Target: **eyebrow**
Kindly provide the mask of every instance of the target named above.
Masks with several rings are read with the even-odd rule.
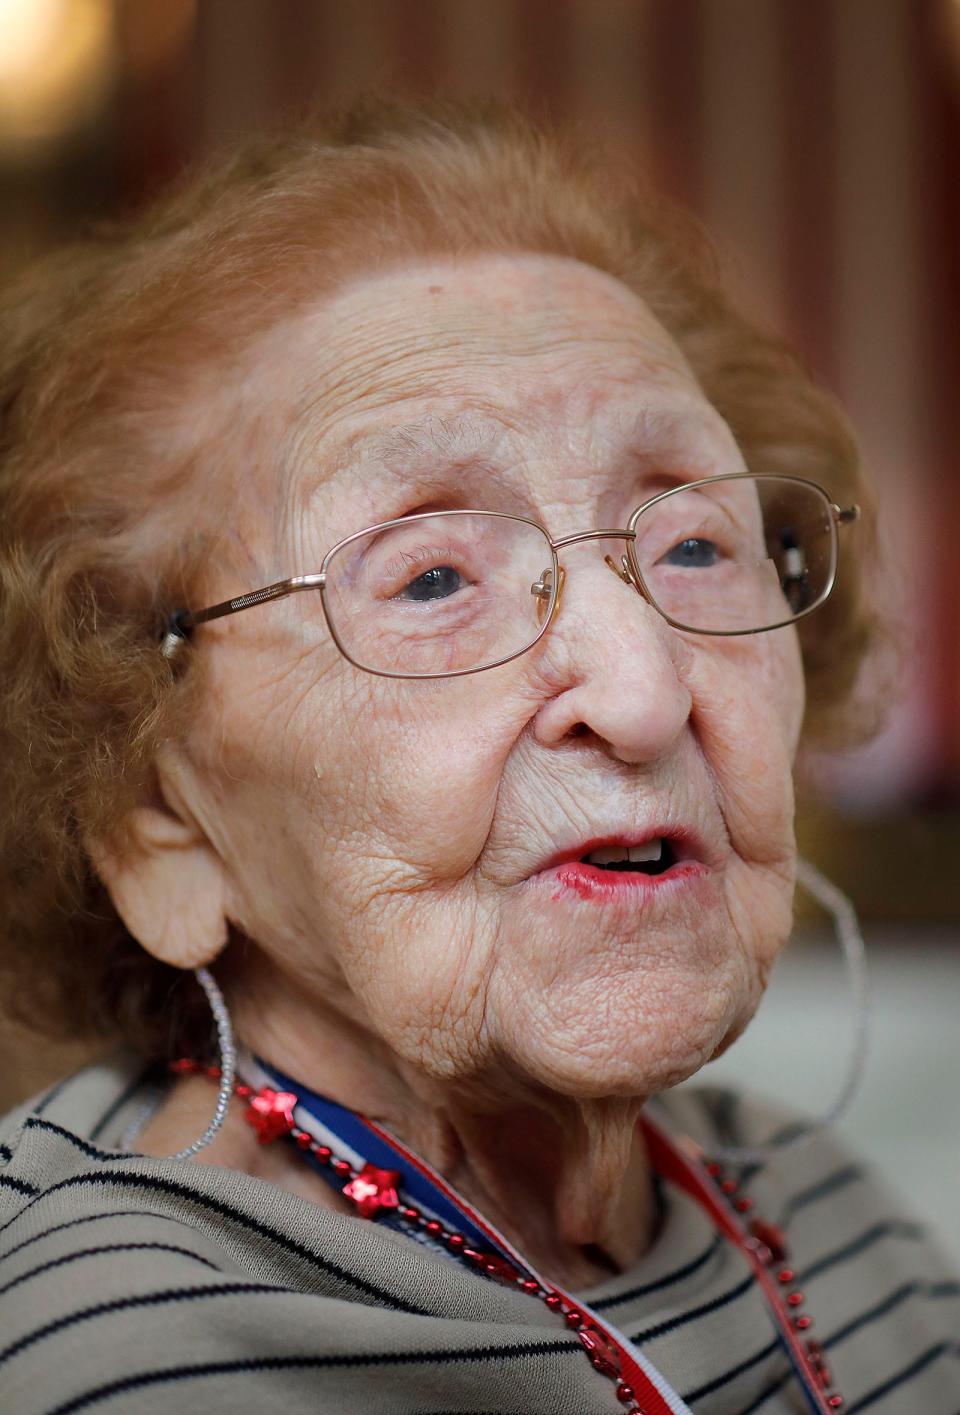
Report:
[[[352,449],[386,462],[403,460],[420,455],[437,455],[457,461],[495,452],[498,446],[511,431],[520,431],[505,421],[481,414],[460,413],[447,416],[434,414],[357,440]],[[640,408],[633,415],[619,410],[611,424],[626,450],[654,455],[672,454],[687,455],[696,447],[698,452],[730,452],[722,443],[716,423],[690,409]],[[703,435],[708,434],[705,447]]]
[[[353,447],[386,463],[426,454],[461,460],[494,451],[508,431],[507,425],[487,416],[472,414],[458,414],[443,416],[434,414],[393,428],[386,432],[360,438]]]
[[[359,431],[334,452],[334,475],[343,474],[360,460],[375,462],[386,483],[405,484],[414,470],[420,487],[448,485],[451,472],[463,471],[480,460],[486,461],[490,475],[497,477],[498,454],[509,435],[523,432],[510,417],[493,416],[483,409],[467,409],[447,415],[433,413],[382,431]],[[648,460],[663,473],[664,482],[691,480],[712,474],[711,459],[728,459],[731,447],[724,445],[716,422],[693,408],[662,406],[638,408],[635,412],[614,409],[609,428],[617,456],[630,456],[642,467]],[[326,477],[305,490],[308,503],[326,482]]]

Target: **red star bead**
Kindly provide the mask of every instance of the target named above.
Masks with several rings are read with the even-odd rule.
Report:
[[[772,1223],[758,1218],[751,1221],[749,1227],[752,1235],[769,1249],[775,1262],[782,1264],[787,1257],[789,1249],[785,1236],[780,1228]]]
[[[773,1254],[770,1248],[754,1236],[748,1236],[744,1241],[746,1247],[755,1254],[759,1262],[768,1267],[773,1261]]]
[[[621,1357],[618,1349],[606,1334],[590,1326],[585,1326],[578,1333],[579,1338],[588,1353],[595,1368],[612,1379],[621,1377]]]
[[[294,1126],[293,1111],[298,1099],[293,1093],[278,1092],[270,1088],[264,1088],[251,1098],[246,1114],[247,1121],[257,1132],[259,1143],[267,1144],[289,1133]]]
[[[356,1207],[359,1214],[365,1218],[375,1218],[381,1211],[393,1210],[399,1207],[397,1188],[401,1175],[398,1171],[382,1169],[367,1163],[353,1180],[343,1186],[342,1192]]]

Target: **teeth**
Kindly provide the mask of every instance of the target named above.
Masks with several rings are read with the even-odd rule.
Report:
[[[600,866],[630,861],[633,863],[657,861],[661,858],[663,842],[660,837],[642,845],[627,847],[618,846],[604,847],[591,852],[584,857],[587,862]]]
[[[657,861],[662,857],[663,843],[661,838],[657,838],[639,846],[629,848],[629,858],[631,862]]]

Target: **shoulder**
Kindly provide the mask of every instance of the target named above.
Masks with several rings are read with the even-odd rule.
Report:
[[[728,1167],[751,1202],[748,1221],[755,1215],[776,1226],[783,1235],[791,1287],[800,1290],[844,1394],[875,1395],[878,1413],[909,1408],[953,1411],[960,1382],[960,1280],[937,1235],[914,1213],[892,1184],[832,1129],[811,1131],[808,1119],[756,1095],[718,1087],[694,1086],[662,1098],[662,1117],[674,1132],[690,1134],[708,1153],[718,1146],[754,1147],[782,1143],[764,1164]],[[954,1403],[941,1406],[941,1397],[948,1394]]]
[[[281,1396],[292,1410],[316,1409],[321,1373],[357,1340],[358,1310],[364,1308],[368,1322],[402,1322],[421,1311],[424,1256],[417,1252],[412,1262],[388,1264],[385,1253],[391,1238],[349,1216],[314,1209],[307,1201],[247,1175],[201,1163],[159,1159],[125,1152],[116,1140],[145,1099],[140,1067],[114,1062],[78,1073],[5,1119],[0,1192],[0,1409],[19,1413],[77,1410],[118,1396],[138,1410],[169,1410],[174,1374],[180,1390],[191,1384],[190,1408],[257,1413]],[[353,1398],[331,1409],[362,1409],[362,1395]]]
[[[445,1409],[474,1409],[481,1382],[487,1409],[558,1410],[569,1393],[576,1409],[588,1411],[605,1396],[574,1338],[563,1337],[563,1351],[540,1303],[461,1268],[378,1225],[323,1208],[256,1178],[212,1165],[128,1154],[105,1143],[114,1119],[93,1140],[90,1114],[70,1128],[69,1083],[46,1108],[41,1101],[13,1122],[14,1142],[4,1169],[23,1188],[0,1198],[0,1409],[23,1415],[59,1415],[108,1405],[159,1415],[181,1405],[195,1412],[260,1415],[280,1402],[290,1412],[379,1410],[399,1414],[442,1399]],[[533,1374],[518,1395],[514,1385],[528,1368]],[[529,1365],[542,1344],[545,1365]]]
[[[99,1331],[104,1318],[144,1299],[149,1288],[180,1288],[218,1270],[223,1260],[215,1244],[190,1231],[170,1201],[155,1203],[136,1171],[135,1158],[117,1148],[118,1130],[131,1122],[127,1112],[143,1104],[144,1066],[130,1055],[94,1064],[50,1086],[0,1121],[0,1408],[27,1412],[56,1405],[55,1396],[72,1388],[68,1370],[109,1365]]]
[[[101,1157],[105,1133],[113,1141],[117,1120],[128,1126],[132,1114],[141,1103],[145,1064],[131,1054],[123,1053],[97,1062],[51,1085],[0,1118],[0,1224],[8,1223],[17,1212],[22,1199],[30,1199],[46,1187],[64,1161],[88,1151],[89,1157]]]
[[[0,1141],[9,1149],[15,1147],[22,1135],[25,1123],[31,1119],[57,1124],[79,1135],[95,1139],[107,1133],[114,1134],[110,1124],[119,1117],[125,1124],[143,1101],[143,1093],[150,1070],[144,1060],[125,1048],[100,1059],[56,1081],[0,1118]]]
[[[769,1151],[760,1163],[729,1164],[730,1171],[743,1183],[786,1214],[797,1214],[827,1197],[834,1199],[847,1190],[854,1196],[858,1213],[866,1205],[903,1218],[918,1228],[924,1227],[896,1188],[896,1181],[883,1174],[834,1126],[820,1128],[805,1114],[777,1103],[757,1092],[707,1085],[686,1087],[657,1099],[661,1114],[672,1130],[691,1136],[707,1153],[726,1147]]]
[[[808,1232],[821,1246],[847,1238],[854,1230],[866,1236],[868,1224],[878,1244],[890,1236],[915,1244],[926,1260],[947,1274],[951,1264],[932,1230],[897,1191],[896,1186],[832,1127],[818,1129],[805,1115],[772,1102],[760,1094],[713,1086],[693,1086],[660,1098],[663,1117],[674,1131],[689,1135],[709,1154],[722,1147],[771,1149],[768,1157],[759,1163],[731,1164],[726,1167],[773,1221],[791,1228],[801,1240]]]
[[[182,1230],[175,1242],[197,1246],[202,1256],[210,1257],[210,1243],[230,1262],[267,1271],[277,1280],[316,1286],[307,1274],[322,1264],[319,1244],[302,1239],[312,1226],[304,1221],[308,1203],[260,1179],[212,1164],[142,1155],[124,1148],[123,1136],[163,1092],[140,1060],[126,1054],[88,1067],[56,1084],[0,1122],[0,1264],[27,1248],[43,1260],[52,1242],[59,1261],[65,1245],[97,1246],[101,1234],[111,1239],[116,1229],[120,1253],[129,1250],[131,1223],[139,1233],[171,1234],[173,1224]],[[318,1231],[337,1226],[326,1213],[311,1225]]]

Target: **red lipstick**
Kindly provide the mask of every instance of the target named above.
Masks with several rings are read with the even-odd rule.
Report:
[[[582,842],[549,858],[533,877],[553,886],[552,898],[557,899],[572,891],[584,900],[610,901],[619,898],[636,906],[655,894],[673,890],[709,873],[696,842],[688,832],[662,833],[652,831],[640,836],[607,836]],[[659,838],[663,843],[662,862],[650,862],[651,868],[631,868],[625,864],[620,867],[591,863],[585,857],[595,852],[613,847],[625,849],[646,845]]]
[[[609,870],[577,860],[560,866],[551,872],[557,886],[553,898],[559,898],[568,890],[573,890],[582,899],[605,899],[624,894],[631,894],[641,899],[683,881],[707,874],[707,867],[696,861],[677,861],[660,874],[654,875],[638,872]]]

